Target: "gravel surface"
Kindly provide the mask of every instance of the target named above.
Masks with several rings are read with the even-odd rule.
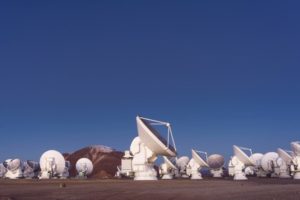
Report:
[[[0,200],[33,199],[57,200],[64,199],[76,200],[79,199],[108,199],[112,200],[117,199],[141,199],[145,200],[149,199],[153,200],[166,199],[190,199],[235,200],[259,200],[263,199],[274,200],[293,200],[300,199],[300,181],[280,179],[267,179],[251,178],[247,181],[233,181],[230,179],[209,179],[193,181],[191,180],[171,180],[149,181],[118,180],[112,179],[102,180],[98,179],[82,180],[67,179],[69,180],[0,180]]]

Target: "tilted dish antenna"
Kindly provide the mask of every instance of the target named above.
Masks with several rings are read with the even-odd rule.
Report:
[[[292,172],[294,180],[295,179],[300,179],[300,142],[298,141],[294,141],[296,142],[291,142],[291,147],[293,152],[291,168],[291,172]]]
[[[158,155],[160,155],[174,157],[176,156],[176,147],[170,123],[141,117],[138,116],[136,119],[137,121],[138,134],[142,142],[155,153]],[[167,127],[167,140],[163,137],[161,135],[153,126],[163,126]]]
[[[187,174],[187,166],[189,162],[190,159],[188,158],[190,157],[184,156],[180,157],[176,160],[176,165],[179,171],[179,177],[184,178],[188,178],[189,176]]]
[[[8,161],[7,169],[11,171],[14,171],[20,168],[22,163],[21,164],[21,160],[19,159],[15,159],[11,160],[9,163]]]
[[[40,162],[41,173],[39,177],[41,179],[48,179],[59,176],[64,173],[66,165],[65,159],[61,153],[55,150],[49,150],[45,152],[41,155]]]
[[[22,167],[22,163],[20,159],[9,159],[7,160],[6,161],[6,167],[7,171],[5,175],[5,177],[11,179],[15,179],[22,178],[23,176]]]
[[[280,158],[281,158],[288,164],[290,164],[292,162],[292,158],[293,152],[288,150],[283,150],[285,149],[278,148],[277,151],[278,154]]]
[[[91,160],[87,158],[80,158],[76,163],[76,168],[78,175],[79,178],[87,178],[87,176],[91,174],[93,171],[93,164]]]
[[[134,138],[131,144],[130,150],[133,155],[132,165],[133,165],[134,176],[134,180],[157,180],[157,173],[154,167],[154,163],[157,158],[160,154],[161,156],[174,157],[176,156],[176,148],[170,123],[137,116],[136,118],[138,134],[138,137]],[[168,135],[167,139],[163,138],[160,134],[153,126],[165,126],[168,131]]]
[[[296,142],[291,142],[291,148],[293,152],[295,155],[296,156],[300,156],[300,141],[294,141]]]
[[[29,179],[37,177],[40,171],[40,168],[39,163],[31,160],[28,160],[23,163],[23,174],[24,178]]]
[[[288,153],[293,153],[290,151],[284,150],[280,148],[277,149],[277,153],[279,156],[279,158],[277,158],[276,162],[279,167],[279,177],[282,178],[290,178],[290,168],[292,161],[292,156]]]
[[[190,170],[191,179],[202,179],[202,174],[200,172],[201,168],[204,167],[208,167],[207,160],[207,152],[195,150],[193,149],[191,150],[192,154],[192,158],[189,162],[188,167]],[[199,155],[203,154],[205,157],[205,159],[204,159]]]
[[[237,145],[233,145],[233,149],[234,155],[229,163],[229,170],[232,170],[232,175],[234,175],[234,180],[247,180],[244,170],[247,166],[254,166],[254,164],[250,159],[250,157],[243,151],[249,151],[250,153],[250,155],[252,155],[252,151],[250,148],[235,146]]]
[[[214,154],[210,155],[207,159],[207,163],[210,168],[210,171],[213,176],[213,177],[218,178],[222,177],[223,175],[223,167],[225,163],[224,157],[221,155],[217,154]]]
[[[279,155],[275,152],[269,152],[263,155],[261,162],[262,167],[266,173],[270,175],[272,177],[278,177],[279,173],[279,166],[277,164],[277,160],[279,157]]]
[[[175,175],[175,170],[177,170],[177,168],[171,159],[172,158],[169,158],[165,156],[163,156],[163,158],[164,162],[161,164],[160,169],[162,177],[162,179],[173,179]]]

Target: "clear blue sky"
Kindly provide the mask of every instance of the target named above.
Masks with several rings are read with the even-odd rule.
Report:
[[[288,148],[291,140],[300,140],[300,22],[299,1],[139,1],[0,1],[0,160],[15,156],[25,159],[37,159],[46,150],[53,148],[66,153],[91,144],[103,144],[121,150],[128,149],[132,139],[137,135],[135,120],[137,114],[152,118],[170,121],[173,125],[173,129],[179,152],[190,156],[190,147],[231,156],[233,144],[250,147],[255,151],[263,152],[275,150],[277,147]]]

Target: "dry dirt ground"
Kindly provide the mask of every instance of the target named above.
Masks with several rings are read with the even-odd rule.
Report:
[[[111,200],[120,199],[141,199],[145,200],[149,199],[153,200],[166,199],[193,199],[234,200],[238,199],[247,200],[258,200],[262,199],[275,200],[295,200],[300,199],[300,181],[293,180],[273,179],[264,179],[252,178],[247,181],[233,181],[230,179],[210,179],[194,181],[188,180],[171,180],[149,181],[116,180],[112,179],[104,180],[76,180],[72,179],[66,180],[0,180],[0,200],[12,200],[19,199],[23,200],[32,199],[50,199],[52,200],[71,199],[75,200],[80,199],[107,199]],[[63,183],[66,187],[61,187]]]

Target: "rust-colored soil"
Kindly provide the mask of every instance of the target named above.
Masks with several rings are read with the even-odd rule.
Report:
[[[265,179],[251,178],[251,180],[239,182],[228,179],[209,179],[196,181],[186,180],[135,181],[129,180],[118,180],[112,179],[102,180],[98,179],[82,180],[76,180],[72,179],[66,180],[0,180],[0,200],[25,199],[49,199],[53,200],[66,199],[108,199],[112,200],[117,199],[141,199],[145,200],[174,199],[188,199],[239,200],[256,200],[260,199],[279,200],[293,200],[300,199],[300,181],[276,179]],[[63,183],[65,183],[65,187],[62,187]]]
[[[76,168],[76,162],[81,158],[88,158],[92,161],[94,168],[92,174],[88,177],[93,178],[113,178],[117,170],[117,165],[118,167],[121,163],[121,159],[123,155],[123,152],[115,151],[114,150],[110,151],[103,149],[104,146],[100,145],[94,145],[96,146],[91,146],[80,149],[70,154],[68,153],[64,153],[64,156],[66,160],[70,161],[71,165],[71,167],[69,171],[71,177],[75,177],[77,173]]]

